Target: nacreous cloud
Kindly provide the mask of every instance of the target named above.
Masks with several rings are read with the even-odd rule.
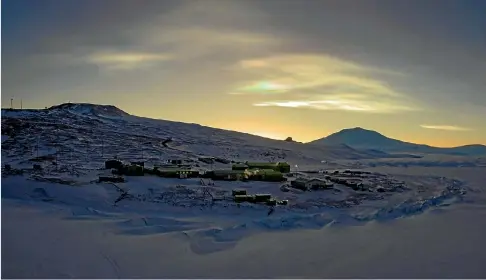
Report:
[[[159,62],[173,59],[172,55],[160,53],[125,52],[121,52],[110,51],[106,52],[99,52],[91,54],[86,58],[89,63],[95,64],[104,69],[109,70],[133,70],[142,68],[146,68],[154,65]]]
[[[373,77],[377,75],[394,76],[402,76],[398,73],[366,67],[358,64],[325,55],[284,55],[280,56],[240,61],[233,69],[242,72],[251,78],[236,88],[231,94],[265,94],[290,95],[285,98],[278,100],[253,104],[257,106],[304,107],[322,110],[344,110],[364,112],[387,113],[398,111],[418,110],[417,106],[403,94],[393,89],[385,82]]]
[[[262,107],[269,106],[297,108],[307,108],[321,110],[338,110],[373,113],[392,113],[398,111],[413,111],[417,110],[416,108],[404,106],[405,105],[394,104],[390,102],[381,102],[377,100],[368,100],[351,96],[341,95],[343,96],[335,95],[331,95],[327,96],[323,96],[317,99],[319,100],[299,100],[301,101],[294,100],[272,101],[268,102],[256,103],[253,105]]]
[[[442,130],[453,131],[470,131],[473,129],[469,128],[456,126],[444,125],[419,125],[423,128],[430,129]]]

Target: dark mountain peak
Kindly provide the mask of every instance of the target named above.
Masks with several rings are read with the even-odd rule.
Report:
[[[361,127],[356,127],[352,128],[349,128],[341,130],[342,131],[370,131],[372,130],[365,129]]]
[[[359,127],[344,129],[328,136],[311,142],[308,144],[321,145],[331,145],[335,146],[343,144],[355,149],[374,150],[385,152],[409,152],[420,153],[443,154],[466,155],[479,155],[486,154],[486,146],[480,145],[471,145],[449,148],[442,148],[432,147],[427,145],[410,143],[390,138],[383,135],[375,131],[366,129]]]
[[[371,143],[379,143],[387,140],[391,140],[391,139],[375,131],[366,129],[359,127],[344,129],[330,135],[324,138],[314,141],[315,142],[325,142],[328,144],[347,144],[351,146],[358,144]]]
[[[344,129],[338,132],[332,134],[322,139],[316,140],[316,142],[326,142],[329,144],[345,144],[351,146],[359,144],[370,143],[380,144],[387,141],[392,140],[381,134],[375,131],[366,129],[359,127]]]
[[[340,131],[333,134],[358,134],[365,135],[363,134],[375,135],[379,135],[384,137],[386,137],[381,134],[375,131],[359,127],[357,127],[353,128],[343,129]]]

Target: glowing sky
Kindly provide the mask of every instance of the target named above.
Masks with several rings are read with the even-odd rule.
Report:
[[[402,140],[441,146],[450,146],[474,143],[486,144],[486,15],[486,0],[450,0],[225,0],[2,0],[2,107],[9,107],[10,99],[23,100],[24,107],[41,108],[69,101],[112,104],[130,113],[148,117],[196,123],[283,139],[290,136],[299,141],[311,141],[341,129],[360,126]]]

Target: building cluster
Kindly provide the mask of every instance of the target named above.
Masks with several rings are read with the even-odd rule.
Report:
[[[255,181],[281,182],[286,180],[284,174],[290,172],[290,165],[285,162],[268,163],[266,162],[253,162],[237,163],[233,164],[231,169],[217,169],[202,171],[192,169],[190,165],[184,164],[183,160],[168,160],[168,163],[151,168],[145,167],[143,162],[133,162],[126,164],[119,160],[113,159],[105,162],[105,169],[113,169],[113,173],[118,175],[133,176],[143,176],[147,174],[168,178],[178,178],[182,179],[189,178],[207,178],[215,180],[238,181],[246,181],[250,180]],[[199,160],[212,163],[213,158],[200,158]],[[223,163],[222,158],[218,161]]]
[[[106,169],[113,169],[113,173],[118,175],[135,176],[154,175],[166,178],[178,178],[182,179],[191,178],[203,178],[215,180],[230,181],[255,181],[278,182],[288,182],[288,188],[283,191],[293,188],[305,191],[311,191],[331,189],[337,184],[346,186],[356,190],[364,190],[365,187],[361,179],[369,175],[370,172],[345,170],[346,171],[332,171],[314,172],[317,173],[326,173],[320,178],[312,178],[305,176],[300,176],[290,172],[290,165],[286,162],[233,162],[231,169],[216,169],[201,171],[192,169],[192,165],[180,159],[168,159],[166,164],[161,164],[152,168],[145,167],[143,162],[133,162],[126,164],[119,160],[114,159],[105,162]],[[227,160],[210,157],[201,157],[197,160],[207,163],[211,163],[218,162],[227,164],[232,162]]]
[[[286,192],[293,188],[303,191],[314,191],[334,189],[335,184],[349,187],[356,191],[363,191],[367,189],[362,179],[370,176],[370,172],[345,170],[343,171],[290,172],[290,165],[286,162],[233,162],[212,157],[201,157],[197,160],[211,165],[216,162],[227,164],[232,164],[230,169],[213,169],[201,171],[193,169],[194,161],[178,159],[169,159],[166,163],[151,167],[146,167],[143,162],[131,162],[128,164],[116,159],[105,161],[105,169],[112,169],[112,173],[117,175],[136,176],[152,175],[167,178],[177,178],[181,179],[192,178],[210,179],[216,181],[220,180],[225,181],[254,181],[277,182],[286,182],[281,186],[280,190]],[[261,203],[271,206],[282,205],[286,205],[288,201],[279,201],[268,194],[247,194],[246,190],[233,190],[232,199],[238,203],[242,202]],[[119,182],[123,182],[120,176],[112,178],[108,177],[100,177],[100,181]],[[320,173],[313,178],[302,173]]]

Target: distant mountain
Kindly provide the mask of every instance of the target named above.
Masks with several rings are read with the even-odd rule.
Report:
[[[307,143],[310,145],[340,145],[344,144],[355,149],[368,150],[376,150],[389,153],[412,153],[435,154],[462,155],[472,156],[479,155],[486,155],[486,146],[482,145],[470,145],[448,148],[444,148],[434,147],[427,145],[410,143],[390,138],[383,135],[378,132],[357,127],[358,128],[345,129],[320,139]]]

